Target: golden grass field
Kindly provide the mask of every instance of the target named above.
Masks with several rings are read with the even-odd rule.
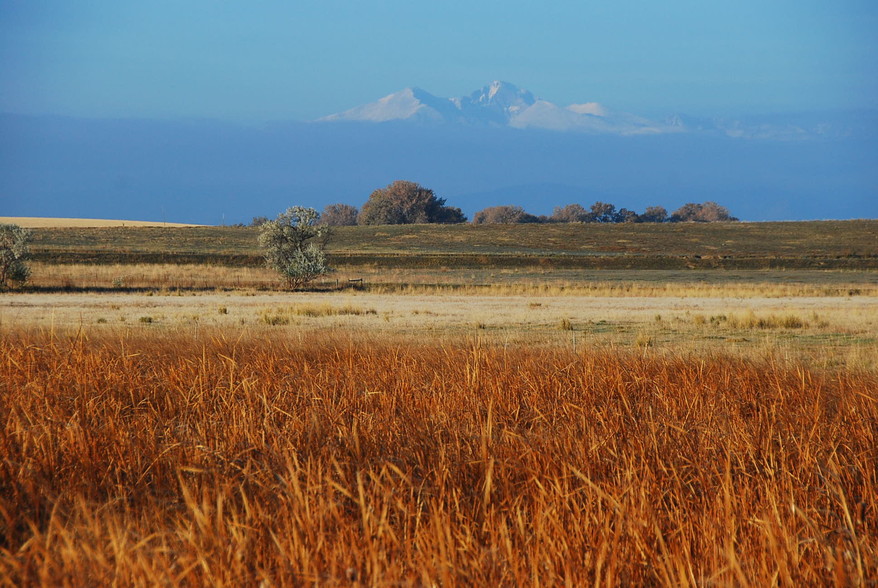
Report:
[[[287,586],[530,585],[871,586],[878,575],[878,279],[875,270],[777,269],[588,270],[545,267],[345,267],[305,292],[283,292],[276,277],[262,268],[199,264],[34,262],[31,284],[0,296],[0,585]],[[81,248],[101,233],[76,233]]]
[[[878,573],[878,407],[876,371],[815,369],[769,353],[749,359],[722,354],[657,353],[639,349],[485,344],[476,335],[439,343],[421,337],[281,330],[253,332],[212,329],[186,333],[140,330],[62,334],[5,328],[2,337],[0,512],[0,575],[6,585],[569,585],[869,585]]]

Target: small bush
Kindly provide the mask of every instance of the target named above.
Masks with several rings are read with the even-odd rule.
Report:
[[[291,321],[289,316],[284,315],[267,311],[260,314],[259,321],[264,324],[272,326],[285,325],[289,325]]]
[[[791,313],[783,315],[773,314],[762,316],[757,315],[751,311],[744,315],[732,315],[728,317],[727,323],[729,327],[739,329],[799,329],[809,327],[808,322],[797,315]]]
[[[260,226],[259,245],[263,250],[267,266],[280,274],[290,290],[300,288],[332,270],[327,264],[324,248],[329,232],[327,227],[317,225],[319,213],[311,208],[294,206],[279,215],[275,220],[266,222]]]
[[[13,224],[0,224],[0,288],[8,287],[11,283],[24,284],[30,276],[30,269],[26,263],[29,252],[28,244],[32,235],[31,231]]]
[[[272,325],[286,325],[291,323],[293,317],[305,317],[314,318],[334,316],[350,316],[377,315],[377,310],[370,308],[365,308],[348,304],[341,306],[333,306],[329,304],[301,304],[283,308],[263,310],[260,314],[260,322]]]

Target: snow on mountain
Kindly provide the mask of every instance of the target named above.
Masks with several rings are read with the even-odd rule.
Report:
[[[418,88],[406,88],[400,91],[384,97],[375,102],[353,108],[346,111],[321,118],[318,122],[358,121],[371,122],[384,122],[396,120],[411,120],[429,122],[440,122],[452,119],[457,109],[449,100],[437,97]]]
[[[532,93],[505,82],[495,81],[465,97],[451,99],[467,120],[505,125],[509,123],[512,118],[531,107],[536,101]]]
[[[610,113],[604,106],[596,102],[590,102],[588,103],[568,105],[567,109],[578,114],[586,114],[598,116],[606,116]]]
[[[338,122],[347,121],[366,122],[411,121],[430,123],[454,123],[592,133],[633,134],[674,130],[673,128],[625,113],[614,112],[595,102],[571,105],[565,108],[537,98],[530,92],[507,82],[495,81],[467,96],[452,98],[440,98],[418,88],[407,88],[368,104],[322,118],[319,122]]]
[[[586,102],[563,107],[536,97],[530,92],[507,82],[495,81],[467,96],[443,99],[418,88],[407,88],[384,97],[374,102],[321,118],[317,122],[371,122],[406,121],[431,124],[452,124],[546,130],[592,134],[631,135],[679,133],[697,133],[719,135],[743,139],[797,140],[841,134],[838,129],[829,129],[812,121],[766,120],[735,120],[696,118],[683,115],[674,115],[660,121],[652,120],[629,113],[612,110],[596,102]]]
[[[631,114],[612,111],[597,103],[577,104],[562,108],[548,101],[537,100],[534,104],[513,116],[509,121],[509,125],[516,128],[527,128],[599,134],[627,135],[678,132],[676,128]]]

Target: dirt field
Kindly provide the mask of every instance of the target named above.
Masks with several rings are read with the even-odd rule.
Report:
[[[120,227],[185,227],[204,226],[200,225],[178,223],[172,223],[153,221],[120,220],[106,219],[64,218],[36,217],[0,217],[0,224],[16,224],[22,227],[31,228],[85,228]]]

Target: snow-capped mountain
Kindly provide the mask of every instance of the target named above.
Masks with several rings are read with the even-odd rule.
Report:
[[[613,111],[595,102],[560,107],[548,101],[536,98],[532,93],[507,82],[495,81],[467,96],[452,98],[440,98],[418,88],[408,88],[382,98],[378,101],[325,117],[318,121],[380,122],[397,121],[460,123],[483,125],[607,134],[638,134],[679,131],[678,127],[652,121],[626,113]]]
[[[676,114],[660,120],[653,120],[633,114],[614,110],[596,102],[589,102],[560,106],[507,82],[495,81],[466,96],[453,98],[438,97],[419,88],[407,88],[374,102],[322,118],[317,122],[373,122],[405,121],[426,124],[448,124],[546,130],[601,135],[639,135],[693,133],[743,139],[795,141],[813,139],[831,139],[849,136],[865,125],[855,121],[826,120],[807,115],[730,118],[699,118]]]
[[[452,102],[447,99],[437,97],[419,88],[407,88],[384,97],[377,101],[319,119],[319,122],[346,121],[383,122],[398,120],[405,120],[427,122],[455,121],[459,116],[459,110]]]
[[[512,84],[499,81],[495,81],[490,84],[472,93],[468,97],[451,98],[450,102],[463,114],[465,119],[482,122],[487,122],[505,125],[535,104],[536,100],[531,92],[519,88]]]

